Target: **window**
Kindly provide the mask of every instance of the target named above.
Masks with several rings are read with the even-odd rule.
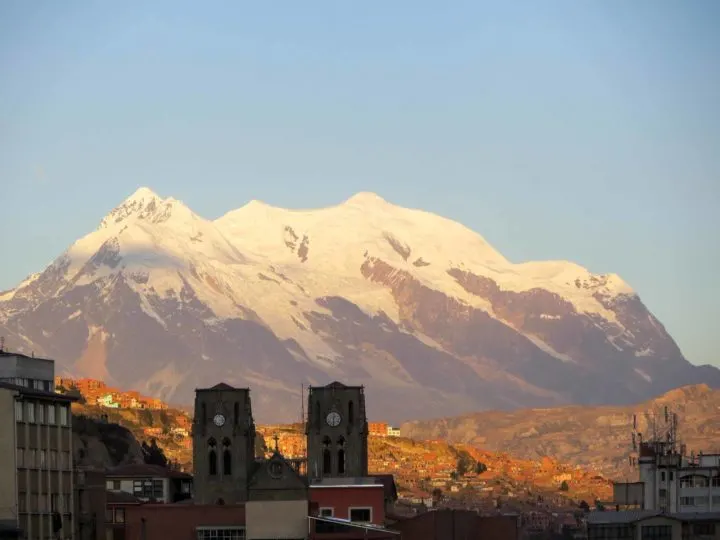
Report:
[[[338,451],[338,474],[340,475],[344,475],[345,473],[345,451],[342,447]]]
[[[26,411],[27,421],[30,423],[35,423],[35,404],[32,402],[27,402],[26,405]]]
[[[319,511],[319,516],[322,517],[333,517],[334,515],[334,508],[328,507],[324,508],[320,508]]]
[[[47,495],[42,493],[39,497],[39,511],[44,513],[48,512],[48,502]]]
[[[691,475],[680,478],[681,488],[701,488],[709,486],[709,480],[707,477],[698,475]]]
[[[350,507],[350,521],[354,522],[358,522],[369,523],[372,521],[372,509],[368,507]]]
[[[226,437],[223,441],[223,475],[232,475],[232,456],[230,448],[230,441]]]
[[[720,487],[720,476],[716,476],[712,478],[712,487]]]
[[[16,421],[22,422],[23,420],[23,403],[20,401],[16,401],[15,404],[15,417]]]
[[[32,380],[32,387],[37,390],[44,390],[44,381],[38,380]]]
[[[674,473],[675,472],[671,471],[669,473],[669,479],[670,481],[674,481]]]
[[[105,515],[105,519],[106,523],[112,523],[113,521],[113,509],[111,508],[107,508],[106,506]]]
[[[47,423],[51,425],[53,425],[56,423],[56,419],[55,414],[56,409],[54,404],[49,404],[47,407]]]
[[[211,438],[208,442],[208,471],[209,475],[217,475],[217,459],[216,442],[214,438]]]
[[[662,482],[666,481],[666,475],[665,471],[661,471],[661,478],[660,478]]]
[[[137,480],[133,481],[133,495],[142,499],[152,499],[159,500],[164,499],[163,479],[145,479],[143,480]]]
[[[61,512],[60,503],[60,495],[56,494],[52,494],[51,497],[51,512]]]
[[[316,427],[318,430],[321,429],[322,422],[321,415],[320,402],[316,400],[315,407],[315,415]]]
[[[323,474],[328,475],[332,474],[331,469],[331,452],[329,448],[325,448],[323,451]]]
[[[235,425],[239,425],[239,404],[240,403],[236,402],[234,404],[234,423]]]
[[[117,523],[125,523],[125,515],[124,508],[116,508],[114,512],[114,522]]]
[[[354,425],[354,405],[353,400],[349,401],[348,410],[348,420],[350,425]]]
[[[46,465],[46,451],[44,450],[39,450],[38,457],[39,455],[39,460],[38,467],[42,469],[45,469]]]
[[[37,422],[42,425],[45,421],[45,416],[44,411],[45,413],[45,408],[44,404],[38,404],[37,409]]]
[[[121,481],[119,480],[113,480],[112,483],[112,489],[116,491],[120,491],[121,489]]]
[[[68,424],[68,409],[66,405],[60,405],[58,406],[59,410],[59,416],[60,422],[59,422],[61,426],[67,426]]]
[[[24,449],[20,448],[18,448],[16,452],[17,467],[21,468],[25,466],[24,463]]]
[[[715,523],[699,523],[693,525],[693,534],[697,536],[715,536]]]
[[[221,527],[215,528],[197,527],[197,540],[245,540],[245,529],[240,527]]]
[[[27,494],[24,492],[19,492],[18,495],[18,512],[23,513],[27,512]]]
[[[57,469],[58,464],[57,461],[58,461],[57,456],[57,451],[53,450],[49,450],[49,468],[52,469]]]
[[[33,449],[30,449],[26,450],[26,467],[30,468],[34,468],[36,465],[36,451]]]
[[[671,540],[672,536],[672,526],[662,525],[654,525],[650,526],[642,526],[641,531],[642,537],[641,535],[642,540]]]

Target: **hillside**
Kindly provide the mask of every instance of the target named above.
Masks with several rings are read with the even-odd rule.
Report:
[[[678,415],[680,440],[687,445],[687,451],[720,452],[720,391],[711,389],[706,385],[696,385],[673,390],[657,398],[632,406],[581,407],[577,406],[541,409],[527,409],[511,412],[491,411],[435,420],[407,422],[401,428],[404,435],[418,439],[441,438],[453,443],[465,443],[496,451],[504,451],[523,459],[537,460],[543,456],[552,456],[560,461],[593,469],[615,479],[634,478],[637,472],[630,468],[628,458],[631,448],[632,417],[636,415],[639,430],[648,438],[653,432],[653,418],[657,419],[656,426],[660,432],[664,426],[664,407]]]
[[[369,468],[371,474],[394,474],[401,499],[430,497],[434,489],[440,489],[449,500],[445,503],[462,502],[474,507],[488,508],[500,502],[506,506],[523,509],[541,504],[551,504],[555,506],[574,505],[579,501],[609,500],[612,491],[611,482],[596,473],[565,464],[548,457],[536,460],[522,460],[503,452],[491,452],[464,444],[450,444],[444,441],[414,441],[407,438],[369,436]],[[280,451],[289,457],[301,457],[304,450],[304,435],[299,425],[258,426],[258,431],[266,441],[272,441],[277,434]],[[464,460],[467,473],[456,476],[459,460]],[[563,481],[567,483],[568,492],[559,490]],[[482,471],[478,474],[477,463],[483,464]]]
[[[671,337],[628,284],[615,274],[595,274],[570,261],[510,262],[478,234],[451,220],[424,211],[399,207],[372,193],[359,193],[336,206],[313,210],[287,210],[254,201],[215,220],[204,219],[181,202],[141,188],[100,220],[99,227],[71,245],[51,265],[0,295],[0,332],[9,348],[57,359],[59,374],[93,377],[174,403],[190,403],[195,388],[222,382],[253,389],[254,412],[260,421],[287,422],[300,417],[300,384],[324,384],[337,379],[367,386],[369,415],[393,422],[481,410],[556,406],[564,404],[626,404],[641,401],[680,385],[703,383],[720,388],[720,369],[689,364]]]
[[[481,507],[493,506],[499,500],[518,508],[533,507],[539,504],[573,505],[582,500],[608,499],[611,490],[609,480],[595,474],[547,457],[535,461],[518,459],[502,452],[489,452],[467,444],[449,444],[444,441],[414,441],[410,439],[370,435],[369,440],[369,465],[371,474],[394,474],[402,498],[428,498],[438,489],[443,492],[446,504],[461,503]],[[76,454],[86,463],[107,466],[143,460],[139,442],[156,441],[166,457],[184,470],[192,471],[191,418],[183,411],[169,407],[160,409],[112,408],[84,403],[73,403],[74,429],[84,440]],[[258,425],[257,430],[256,455],[267,455],[273,451],[275,436],[280,450],[287,458],[303,458],[305,454],[305,436],[301,424],[287,425]],[[564,480],[567,484],[568,491],[559,490]],[[123,401],[121,393],[115,395],[117,400]]]

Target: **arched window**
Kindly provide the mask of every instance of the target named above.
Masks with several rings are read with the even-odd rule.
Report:
[[[208,442],[208,474],[212,476],[217,475],[217,459],[216,442],[214,438],[210,438]]]
[[[203,424],[207,421],[206,406],[206,405],[204,402],[201,406],[201,420]]]
[[[316,428],[320,430],[322,423],[321,416],[320,403],[319,401],[316,401],[315,406],[315,416]]]
[[[354,425],[354,404],[352,400],[350,400],[348,406],[348,420],[350,425]]]
[[[232,475],[232,458],[230,446],[230,440],[226,438],[223,441],[223,475]]]
[[[337,440],[338,452],[337,451],[338,459],[338,474],[341,475],[345,474],[345,461],[346,457],[345,450],[345,440],[342,436]]]
[[[234,424],[238,426],[240,421],[239,416],[239,403],[235,401],[234,406]]]
[[[332,475],[332,459],[330,445],[331,447],[331,442],[330,438],[326,436],[323,440],[323,475]]]

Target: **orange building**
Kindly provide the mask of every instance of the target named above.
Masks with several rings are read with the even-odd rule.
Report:
[[[380,422],[369,422],[368,424],[369,434],[376,436],[387,436],[388,432],[388,424]]]

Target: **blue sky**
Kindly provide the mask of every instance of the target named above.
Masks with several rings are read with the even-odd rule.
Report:
[[[475,229],[512,260],[571,259],[597,272],[617,272],[638,290],[648,307],[664,322],[691,362],[720,364],[720,284],[720,31],[720,1],[649,0],[469,2],[246,2],[2,0],[0,8],[0,289],[11,288],[27,274],[41,269],[76,239],[96,227],[103,215],[142,184],[182,200],[209,219],[254,199],[286,207],[317,207],[336,203],[359,191],[373,191],[398,204],[423,208],[454,218]]]

